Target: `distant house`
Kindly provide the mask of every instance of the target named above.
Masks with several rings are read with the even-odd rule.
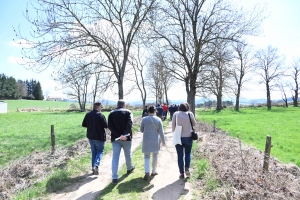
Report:
[[[0,113],[7,113],[7,103],[5,102],[0,101]]]
[[[57,96],[48,96],[47,101],[64,101],[63,97]]]

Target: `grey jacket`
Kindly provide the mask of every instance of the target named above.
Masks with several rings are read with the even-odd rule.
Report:
[[[143,153],[154,152],[158,152],[160,149],[160,139],[164,145],[165,143],[165,139],[162,122],[161,119],[156,116],[150,115],[149,116],[142,118],[142,120],[140,126],[140,130],[143,134],[142,151]],[[156,125],[156,129],[155,127]]]

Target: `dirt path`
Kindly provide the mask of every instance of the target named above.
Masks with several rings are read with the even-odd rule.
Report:
[[[185,181],[178,178],[179,174],[177,164],[177,157],[175,148],[172,144],[171,122],[165,130],[166,140],[166,146],[161,148],[158,160],[158,171],[159,175],[154,177],[150,182],[150,186],[144,193],[144,199],[168,199],[172,200],[179,199],[181,195],[184,195],[184,199],[191,199],[191,194],[190,187],[189,183]],[[102,159],[99,170],[99,176],[101,176],[101,179],[99,179],[95,176],[86,175],[83,180],[71,186],[66,188],[62,191],[58,193],[50,195],[50,199],[61,200],[71,199],[82,200],[88,200],[93,199],[98,196],[101,192],[107,185],[111,183],[111,154],[105,154]],[[132,145],[132,153],[141,143],[142,137],[142,133],[136,133],[133,140]],[[124,156],[120,156],[119,169],[125,162]],[[123,155],[122,151],[120,155]]]

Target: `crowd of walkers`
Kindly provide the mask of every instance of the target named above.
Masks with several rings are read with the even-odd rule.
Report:
[[[164,103],[162,104],[157,104],[156,107],[156,116],[157,116],[163,120],[163,121],[167,119],[168,115],[169,116],[169,120],[172,120],[173,115],[177,110],[178,112],[179,105],[175,104],[168,105]],[[142,113],[142,117],[148,116],[148,111],[147,113],[148,106],[145,106],[145,107]]]
[[[189,111],[189,107],[188,103],[182,103],[179,105],[174,104],[169,106],[167,104],[146,106],[142,113],[143,117],[140,124],[140,131],[143,135],[142,144],[142,152],[144,155],[144,170],[145,172],[144,179],[147,180],[152,176],[158,175],[157,166],[158,160],[158,156],[161,146],[166,146],[162,121],[166,120],[169,112],[169,118],[172,122],[172,131],[174,131],[176,126],[181,126],[181,133],[179,141],[175,146],[177,154],[177,163],[179,171],[179,178],[189,177],[190,175],[191,150],[192,150],[193,141],[191,137],[192,127],[196,125],[196,121],[193,113]],[[131,148],[133,136],[132,133],[133,119],[132,112],[126,108],[126,104],[124,100],[119,100],[117,103],[117,107],[109,113],[107,121],[105,117],[101,112],[102,106],[100,102],[94,103],[93,110],[86,114],[82,122],[82,126],[87,128],[86,136],[89,140],[92,156],[91,160],[92,172],[93,175],[99,175],[99,167],[104,151],[106,139],[106,134],[105,129],[107,128],[111,131],[112,153],[112,163],[111,167],[112,173],[112,184],[118,184],[118,173],[119,159],[121,150],[123,148],[127,170],[127,174],[132,173],[136,167],[132,163],[131,152]],[[150,159],[152,155],[152,168],[150,168]]]

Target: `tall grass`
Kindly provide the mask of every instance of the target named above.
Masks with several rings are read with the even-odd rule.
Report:
[[[238,137],[245,143],[252,145],[264,152],[266,140],[266,136],[269,135],[272,137],[272,145],[271,154],[275,157],[286,163],[294,163],[300,167],[300,153],[299,149],[300,139],[300,119],[299,114],[300,108],[294,107],[285,108],[281,107],[274,107],[269,111],[264,107],[260,108],[244,108],[237,112],[231,109],[227,109],[217,112],[212,110],[206,111],[197,111],[197,118],[210,123],[213,124],[213,120],[216,120],[216,126],[221,129],[227,131],[231,136]]]

